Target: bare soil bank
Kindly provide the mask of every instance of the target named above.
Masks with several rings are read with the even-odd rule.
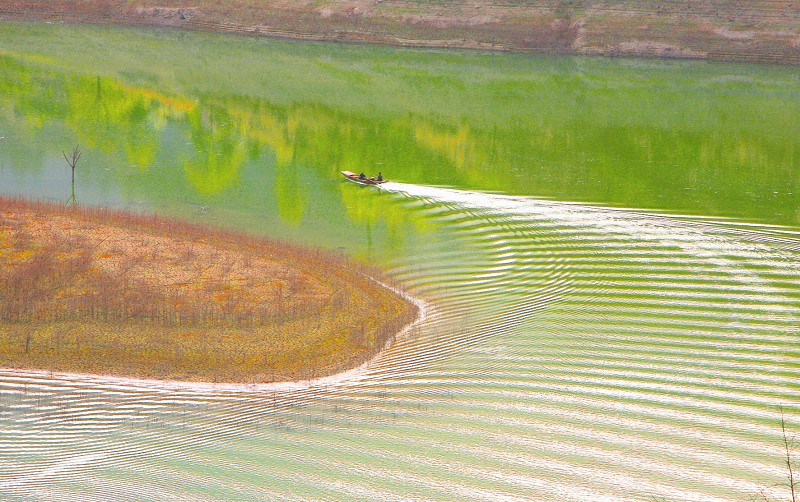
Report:
[[[449,47],[517,51],[746,61],[785,64],[800,64],[800,6],[793,0],[475,0],[234,0],[223,2],[208,0],[162,0],[152,1],[94,0],[57,1],[9,0],[0,4],[0,16],[5,18],[163,26],[299,39],[377,43],[406,46]]]
[[[418,308],[365,275],[374,271],[330,253],[156,217],[99,209],[83,209],[0,197],[0,367],[5,367],[176,380],[252,383],[304,379],[328,375],[360,365],[383,347],[387,341],[415,318]]]

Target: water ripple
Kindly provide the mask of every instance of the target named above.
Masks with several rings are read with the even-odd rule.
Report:
[[[392,277],[431,305],[424,320],[353,376],[298,386],[157,385],[150,382],[0,370],[0,492],[4,498],[59,500],[220,499],[314,500],[393,499],[430,500],[745,500],[762,488],[784,497],[778,405],[783,407],[789,428],[800,431],[800,234],[790,230],[387,182],[384,187],[399,207],[431,222],[431,234],[392,268]]]

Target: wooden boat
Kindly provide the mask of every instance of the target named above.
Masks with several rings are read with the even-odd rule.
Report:
[[[361,178],[360,175],[349,171],[341,171],[345,178],[355,183],[363,185],[378,185],[382,183],[386,182],[386,180],[379,180],[373,177],[367,177]]]

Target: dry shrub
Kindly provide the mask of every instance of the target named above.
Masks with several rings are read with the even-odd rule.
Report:
[[[365,361],[416,315],[416,307],[368,278],[380,272],[331,252],[155,216],[97,208],[87,208],[0,197],[0,365],[137,376],[214,381],[269,381],[325,375]]]

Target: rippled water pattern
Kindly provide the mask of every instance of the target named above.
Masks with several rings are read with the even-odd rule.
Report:
[[[399,206],[435,223],[436,230],[423,246],[394,266],[393,273],[413,294],[433,303],[427,319],[359,373],[339,383],[288,389],[170,385],[0,372],[0,491],[6,499],[93,500],[189,499],[352,500],[746,500],[759,491],[786,498],[782,468],[779,406],[783,405],[788,428],[799,431],[800,235],[775,227],[756,227],[539,200],[390,183],[386,187]]]

